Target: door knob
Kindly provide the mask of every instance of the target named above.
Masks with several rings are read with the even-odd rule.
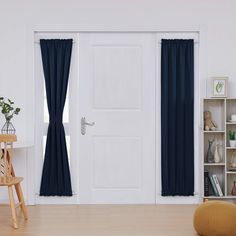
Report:
[[[87,122],[85,117],[82,117],[81,120],[81,134],[84,135],[86,134],[86,125],[89,126],[94,126],[95,124],[95,122],[90,122],[92,123]]]

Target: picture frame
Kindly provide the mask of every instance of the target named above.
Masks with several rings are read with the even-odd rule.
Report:
[[[228,81],[228,77],[213,77],[212,80],[212,86],[213,90],[212,93],[212,97],[227,97]]]

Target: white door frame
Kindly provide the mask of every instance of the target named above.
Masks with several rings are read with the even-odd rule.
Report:
[[[44,25],[40,25],[34,26],[30,25],[27,30],[27,63],[28,67],[27,72],[28,76],[27,77],[29,96],[29,101],[35,100],[36,94],[35,80],[34,73],[34,37],[35,33],[40,32],[61,32],[70,33],[91,32],[125,32],[142,32],[155,33],[199,33],[199,41],[201,42],[201,46],[199,46],[199,55],[198,78],[199,79],[198,86],[199,90],[198,95],[198,100],[206,95],[206,85],[205,81],[207,77],[207,67],[206,38],[206,26],[202,25],[182,26],[178,25],[174,26],[156,26],[147,28],[135,27],[127,26],[116,29],[112,29],[108,27],[97,27],[99,28],[81,26],[81,25],[72,26]],[[27,193],[27,204],[31,205],[35,205],[36,201],[35,194],[36,191],[35,186],[35,157],[34,155],[35,151],[35,147],[27,150],[27,186],[28,184]],[[188,202],[193,203],[200,202],[201,191],[203,183],[203,179],[201,175],[199,175],[199,185],[197,190],[196,188],[197,199],[192,199],[186,200],[186,198],[178,199],[176,198],[170,201],[163,201],[161,202],[157,201],[157,203],[171,203],[180,204]],[[199,166],[198,170],[200,174],[202,171],[202,160],[195,160],[195,169],[198,163]],[[29,114],[34,114],[34,106],[29,102],[28,110]],[[30,142],[35,143],[35,136],[30,134],[28,138]],[[198,132],[202,124],[202,120],[198,119]],[[29,122],[35,130],[36,123],[30,120]],[[200,141],[197,147],[201,151]],[[200,101],[197,105],[199,111],[200,109]],[[161,193],[156,192],[156,197]],[[156,163],[158,166],[158,162],[156,158]],[[198,117],[201,117],[199,112]],[[156,132],[157,130],[157,124],[156,126]],[[158,185],[156,187],[158,190]],[[157,150],[156,153],[157,156]]]
[[[70,136],[70,144],[72,144],[70,150],[71,159],[70,172],[71,176],[73,196],[71,197],[45,197],[39,196],[40,183],[41,179],[41,169],[43,162],[42,156],[43,146],[42,138],[46,135],[47,131],[47,124],[43,122],[44,105],[43,100],[44,83],[43,76],[43,69],[41,64],[39,69],[38,61],[35,61],[35,71],[39,72],[35,76],[35,88],[37,88],[35,92],[36,96],[36,101],[37,107],[35,110],[35,120],[36,124],[35,131],[35,143],[38,144],[34,147],[35,167],[35,173],[34,171],[35,179],[35,204],[77,204],[78,194],[77,181],[78,183],[78,174],[76,170],[78,165],[78,161],[76,157],[76,153],[78,152],[78,145],[75,143],[78,138],[78,133],[74,130],[78,130],[77,111],[72,114],[71,110],[76,111],[77,107],[76,103],[71,100],[77,99],[78,77],[78,46],[77,33],[59,33],[53,32],[45,33],[37,32],[34,37],[35,59],[40,60],[41,62],[41,57],[39,54],[40,49],[40,45],[39,40],[42,38],[72,38],[73,40],[72,60],[71,60],[69,80],[68,86],[69,100],[69,123],[64,124],[65,133]]]

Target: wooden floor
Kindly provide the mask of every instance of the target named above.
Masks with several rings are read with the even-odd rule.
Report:
[[[55,205],[42,205],[40,206],[32,206],[28,207],[29,214],[29,218],[28,222],[24,222],[22,215],[19,215],[19,230],[14,230],[11,226],[11,220],[10,209],[5,206],[0,208],[0,236],[12,236],[16,235],[23,236],[104,236],[186,236],[198,235],[194,231],[192,224],[193,213],[196,207],[193,205],[158,205],[156,206],[150,205],[66,205],[55,206]]]

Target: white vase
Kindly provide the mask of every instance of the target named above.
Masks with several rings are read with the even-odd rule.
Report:
[[[230,146],[231,147],[236,147],[236,140],[229,140]]]
[[[218,163],[222,160],[220,160],[220,156],[218,150],[218,143],[215,148],[214,158],[214,162],[217,163]]]

